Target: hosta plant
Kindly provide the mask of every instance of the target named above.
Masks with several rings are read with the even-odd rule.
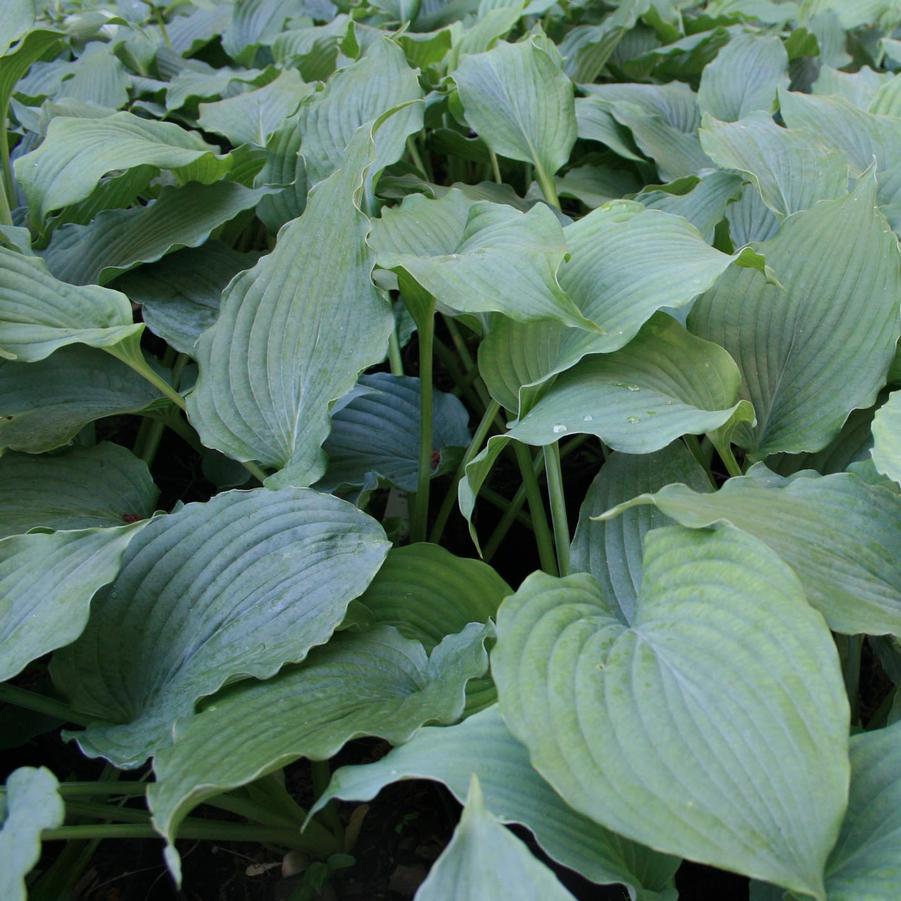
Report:
[[[0,794],[0,895],[4,900],[100,897],[94,861],[143,841],[165,896],[232,897],[191,862],[196,846],[240,847],[276,898],[388,897],[371,859],[397,850],[377,845],[433,807],[446,822],[435,851],[395,893],[423,901],[584,898],[685,899],[896,901],[901,895],[901,389],[901,5],[895,0],[409,0],[5,0],[0,23],[0,703],[5,787]],[[425,804],[393,787],[402,781],[437,784]],[[120,865],[125,897],[145,897]]]

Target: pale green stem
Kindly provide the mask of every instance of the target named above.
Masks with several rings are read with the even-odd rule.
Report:
[[[399,341],[396,328],[394,328],[389,336],[388,357],[391,375],[400,376],[404,375],[404,370]]]
[[[0,702],[8,703],[26,709],[54,717],[67,722],[82,726],[88,726],[93,720],[88,715],[74,710],[64,702],[3,682],[0,686]]]
[[[565,576],[569,574],[570,559],[570,537],[562,476],[559,446],[557,442],[544,447],[543,452],[548,488],[558,567],[560,576]]]
[[[419,368],[420,390],[420,436],[417,486],[411,528],[411,542],[425,541],[427,535],[433,447],[432,441],[433,373],[433,347],[435,323],[434,312],[436,304],[432,301],[430,308],[419,324]]]
[[[554,182],[553,177],[548,175],[540,164],[535,162],[535,175],[544,196],[548,204],[559,210],[561,207]]]
[[[552,575],[558,575],[554,551],[554,542],[548,525],[543,501],[539,484],[534,471],[532,459],[526,446],[514,440],[513,446],[528,501],[542,570]]]
[[[420,172],[426,180],[429,180],[428,172],[422,158],[416,145],[415,138],[411,135],[406,138],[406,146],[414,165]]]
[[[502,179],[499,167],[499,164],[497,156],[494,151],[489,149],[491,167],[494,179],[497,184],[502,184]]]
[[[492,422],[500,409],[500,404],[493,400],[488,405],[483,416],[476,429],[472,439],[459,464],[435,520],[430,538],[431,542],[438,544],[450,515],[457,501],[457,489],[460,481],[464,476],[466,467],[478,453],[485,441]]]

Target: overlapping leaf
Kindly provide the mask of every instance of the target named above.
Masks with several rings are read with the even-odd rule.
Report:
[[[215,229],[233,219],[242,212],[253,208],[272,191],[267,188],[250,189],[233,182],[222,181],[209,185],[193,183],[182,187],[164,189],[157,200],[143,207],[102,212],[88,225],[66,225],[56,231],[43,257],[47,266],[57,278],[74,285],[105,284],[124,272],[143,263],[155,262],[173,250],[202,245]]]
[[[635,901],[675,898],[671,882],[679,860],[647,849],[603,828],[567,805],[532,767],[526,748],[509,733],[497,707],[491,707],[452,727],[422,729],[409,741],[373,764],[343,767],[336,771],[328,788],[313,810],[335,798],[364,801],[372,799],[385,786],[401,779],[434,779],[445,784],[460,802],[464,801],[471,775],[477,775],[488,804],[502,822],[522,824],[531,830],[544,851],[558,862],[599,883],[623,882]]]
[[[214,181],[227,170],[231,160],[218,154],[217,149],[203,141],[199,136],[172,123],[143,119],[129,112],[121,112],[99,118],[56,117],[52,120],[43,143],[38,149],[18,158],[15,163],[16,176],[29,204],[30,213],[40,222],[49,212],[86,199],[106,173],[144,165],[173,170],[185,180]]]
[[[358,206],[362,184],[373,158],[370,128],[366,125],[356,133],[342,167],[313,190],[305,214],[283,230],[274,252],[234,280],[223,295],[221,312],[214,326],[202,335],[196,346],[200,372],[196,388],[188,398],[189,416],[205,443],[240,461],[255,460],[278,471],[273,484],[311,484],[325,471],[321,446],[329,431],[329,405],[350,390],[363,369],[384,359],[393,319],[389,306],[369,280],[374,261],[364,240],[370,225]],[[312,242],[317,252],[306,252]]]
[[[238,677],[270,678],[285,662],[302,661],[312,647],[325,642],[343,617],[349,602],[363,591],[383,561],[389,545],[379,524],[347,503],[307,489],[229,491],[152,521],[132,542],[116,581],[96,600],[88,628],[78,641],[55,656],[56,676],[78,706],[101,720],[77,736],[86,753],[104,756],[122,766],[134,766],[168,743],[173,722],[192,710],[194,702]]]
[[[893,392],[888,400],[877,412],[872,425],[873,442],[872,457],[877,470],[897,482],[901,482],[901,392]]]
[[[120,526],[125,522],[146,518],[152,514],[158,493],[145,463],[121,446],[106,442],[90,447],[75,447],[59,455],[39,456],[8,453],[0,457],[0,537],[21,534],[36,528],[59,530]]]
[[[124,295],[116,291],[94,286],[77,287],[69,285],[54,277],[40,259],[0,247],[0,356],[23,362],[33,362],[45,359],[59,348],[76,343],[99,347],[110,347],[138,334],[144,326],[134,323],[130,303]]]
[[[818,204],[786,220],[776,236],[759,247],[783,286],[769,285],[755,273],[733,267],[694,306],[688,320],[691,331],[725,347],[738,364],[743,376],[743,394],[753,403],[758,423],[739,440],[756,459],[775,452],[817,451],[826,445],[838,432],[851,410],[872,405],[884,381],[901,329],[897,303],[901,292],[901,257],[896,239],[876,205],[876,184],[872,176],[863,178],[849,196]]]
[[[381,627],[359,635],[342,634],[332,639],[326,647],[314,650],[303,665],[287,669],[269,681],[247,683],[221,695],[196,716],[177,727],[173,744],[159,753],[154,764],[158,782],[148,791],[155,825],[171,844],[180,822],[190,808],[225,789],[243,785],[302,756],[317,760],[328,759],[353,737],[376,735],[401,744],[426,722],[451,722],[462,714],[466,681],[485,672],[488,662],[484,643],[491,630],[476,623],[444,639],[429,655],[418,641],[405,639],[392,627]],[[178,872],[178,857],[170,847],[166,855],[173,872]]]
[[[618,505],[613,514],[639,504],[652,503],[666,515],[689,527],[703,528],[724,520],[759,538],[784,559],[800,577],[810,602],[820,610],[834,630],[851,634],[864,633],[901,635],[901,498],[897,493],[868,484],[849,472],[821,477],[809,470],[785,479],[772,473],[759,463],[746,476],[728,480],[718,492],[701,494],[681,484],[674,484]]]

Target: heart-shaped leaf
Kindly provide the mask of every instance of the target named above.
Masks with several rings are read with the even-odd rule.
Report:
[[[601,585],[605,597],[615,599],[622,619],[632,622],[642,581],[644,542],[646,534],[653,529],[671,522],[661,511],[642,506],[625,509],[620,517],[598,522],[592,518],[645,493],[650,493],[673,483],[684,483],[697,492],[709,491],[711,486],[706,472],[681,441],[676,441],[656,453],[637,455],[614,453],[609,455],[588,489],[580,509],[578,522],[571,548],[571,570],[591,573]]]
[[[632,626],[626,626],[591,575],[577,574],[560,580],[536,572],[501,607],[492,666],[503,714],[512,732],[528,747],[533,764],[571,806],[612,829],[655,848],[767,880],[824,899],[823,873],[827,855],[837,836],[847,801],[849,774],[847,739],[849,712],[835,647],[821,616],[807,604],[797,576],[758,540],[729,527],[710,533],[669,527],[652,531],[646,538],[644,577]]]

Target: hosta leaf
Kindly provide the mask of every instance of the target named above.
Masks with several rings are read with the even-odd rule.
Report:
[[[179,861],[171,846],[181,820],[193,806],[222,791],[248,783],[301,757],[326,761],[353,737],[377,735],[395,744],[405,742],[424,722],[452,722],[462,714],[466,681],[485,673],[488,662],[484,642],[493,629],[474,623],[457,634],[446,637],[429,655],[420,643],[402,637],[395,629],[383,626],[365,634],[338,634],[324,647],[313,650],[304,665],[291,667],[265,682],[247,682],[218,696],[199,714],[177,726],[173,745],[159,752],[154,763],[157,781],[148,792],[155,825],[170,843],[166,859],[177,874]]]
[[[765,204],[758,189],[752,184],[746,182],[740,198],[726,208],[726,216],[729,226],[731,239],[736,246],[768,240],[777,233],[781,225],[781,218]]]
[[[197,180],[212,181],[219,177],[230,164],[229,158],[216,155],[216,148],[206,143],[197,135],[174,124],[143,119],[125,111],[101,118],[56,117],[51,121],[45,140],[38,149],[15,160],[16,175],[28,201],[30,213],[40,221],[52,211],[87,198],[103,176],[110,172],[145,165],[185,172],[193,164],[204,164],[196,172],[207,177]]]
[[[591,573],[600,583],[605,597],[616,601],[620,618],[627,622],[632,622],[642,582],[644,539],[649,530],[672,523],[660,510],[643,506],[625,509],[621,516],[603,522],[591,519],[644,493],[652,493],[672,483],[684,483],[697,492],[710,491],[711,487],[707,474],[681,441],[677,441],[655,453],[636,455],[614,453],[610,455],[591,484],[582,503],[571,549],[571,570]]]
[[[706,242],[713,244],[716,227],[723,219],[732,202],[738,199],[742,192],[742,179],[736,174],[725,172],[710,172],[699,178],[693,178],[658,187],[651,186],[639,192],[634,199],[648,208],[684,217],[701,232]],[[748,242],[734,241],[736,248]]]
[[[266,160],[262,169],[256,178],[255,184],[279,186],[279,190],[263,199],[257,209],[257,216],[264,222],[271,232],[276,233],[286,223],[302,214],[306,204],[308,183],[304,158],[300,153],[301,137],[298,114],[286,120],[270,138],[266,147]]]
[[[695,338],[669,317],[660,312],[650,319],[627,346],[611,354],[591,355],[558,377],[526,415],[516,422],[506,436],[530,444],[542,446],[555,442],[565,435],[584,433],[598,436],[611,448],[628,453],[647,453],[658,450],[682,434],[711,432],[726,424],[738,410],[739,373],[731,357],[717,345]]]
[[[512,159],[532,163],[540,179],[548,180],[567,161],[577,135],[572,83],[562,70],[559,61],[553,58],[538,39],[534,38],[516,44],[500,42],[490,51],[464,57],[452,74],[468,123],[496,154]]]
[[[877,470],[897,482],[901,482],[901,392],[893,392],[886,403],[877,411],[872,426],[873,442],[872,457]]]
[[[364,241],[370,225],[358,206],[363,182],[372,158],[371,128],[365,126],[356,133],[343,167],[312,191],[304,214],[281,231],[275,251],[232,281],[224,293],[219,319],[196,343],[200,373],[196,387],[187,400],[189,415],[205,444],[241,461],[256,460],[279,471],[272,484],[310,484],[322,475],[325,467],[321,446],[329,432],[329,405],[352,389],[361,370],[384,359],[393,322],[390,307],[369,280],[374,262]]]
[[[4,11],[4,15],[0,29],[0,54],[5,54],[8,48],[27,31],[31,28],[35,20],[36,9],[34,0],[9,0]]]
[[[67,225],[55,231],[51,243],[43,255],[47,266],[56,277],[75,285],[105,284],[120,274],[143,263],[154,262],[174,250],[186,247],[197,247],[205,241],[213,230],[235,218],[240,212],[254,208],[272,190],[267,188],[250,189],[233,182],[221,181],[210,185],[192,183],[183,187],[164,188],[158,199],[145,206],[101,212],[89,225]],[[200,272],[200,278],[211,276]]]
[[[787,91],[780,91],[780,111],[789,128],[806,129],[827,145],[843,151],[859,172],[865,171],[876,157],[877,171],[888,168],[899,161],[898,139],[901,134],[901,121],[891,117],[874,115],[859,109],[843,98],[835,96],[813,96]]]
[[[376,173],[396,160],[403,152],[406,136],[421,128],[421,105],[409,102],[421,99],[422,93],[415,71],[407,64],[403,51],[392,41],[380,38],[359,61],[338,71],[328,82],[326,89],[313,101],[302,108],[299,123],[303,142],[301,149],[310,185],[315,184],[349,161],[351,140],[361,126],[371,124],[388,110],[398,108],[394,114],[383,121],[374,133],[374,153],[371,172]]]
[[[731,124],[706,117],[699,136],[705,152],[722,168],[738,170],[751,178],[769,208],[783,216],[810,208],[818,201],[837,198],[847,194],[848,168],[846,156],[816,142],[814,136],[803,131],[783,128],[776,125],[767,113],[755,113]]]
[[[378,523],[346,502],[306,489],[258,490],[220,493],[207,503],[192,503],[175,513],[155,519],[132,541],[117,580],[96,601],[89,625],[79,640],[55,656],[56,677],[72,694],[75,705],[102,719],[77,736],[86,754],[104,756],[122,766],[135,766],[170,741],[171,726],[179,716],[190,714],[196,701],[238,677],[270,678],[284,663],[302,660],[313,647],[326,641],[344,616],[348,603],[365,589],[382,562],[389,546]]]
[[[94,41],[87,44],[83,52],[72,66],[72,76],[63,82],[56,94],[56,99],[71,98],[112,110],[119,109],[127,103],[128,99],[129,76],[125,68],[112,50],[109,44]]]
[[[41,361],[61,347],[77,343],[100,347],[110,347],[140,333],[142,325],[134,324],[130,303],[124,295],[116,291],[93,286],[73,287],[55,278],[40,259],[0,247],[0,356],[23,362]]]
[[[182,109],[192,100],[207,100],[230,94],[234,86],[243,84],[252,85],[262,84],[271,77],[269,70],[221,68],[217,69],[204,66],[198,69],[191,68],[182,70],[169,81],[166,88],[166,109],[170,111]]]
[[[234,145],[249,144],[264,146],[269,136],[277,129],[284,119],[292,115],[305,97],[313,93],[315,86],[303,82],[299,73],[294,70],[285,70],[275,79],[264,86],[217,102],[200,104],[198,123],[203,129],[223,135]]]
[[[611,829],[656,848],[766,880],[825,899],[822,868],[838,833],[847,800],[849,769],[847,750],[848,709],[835,646],[821,616],[807,604],[798,577],[761,542],[732,528],[705,533],[667,526],[646,537],[644,578],[632,626],[624,625],[594,579],[585,573],[557,579],[535,572],[501,608],[492,666],[507,726],[528,747],[533,764],[572,807]]]
[[[757,413],[757,426],[741,438],[755,459],[780,451],[795,452],[820,450],[836,435],[852,409],[871,406],[884,382],[899,334],[898,298],[901,294],[901,260],[896,239],[875,204],[875,182],[871,176],[863,179],[849,196],[819,204],[788,219],[774,238],[759,247],[784,287],[768,285],[759,275],[732,268],[694,306],[688,320],[691,331],[723,346],[736,359],[744,379],[743,391]]]
[[[457,557],[437,544],[418,543],[390,550],[385,562],[363,595],[350,605],[354,622],[359,625],[393,625],[407,638],[418,640],[430,651],[446,636],[460,631],[471,622],[485,622],[494,617],[502,599],[511,592],[510,587],[492,568],[478,560]]]
[[[380,476],[404,491],[416,491],[418,468],[420,415],[420,379],[383,373],[361,376],[356,396],[332,416],[330,434],[323,447],[329,462],[324,478],[316,486],[324,491],[341,486],[363,486],[368,489],[374,488]],[[433,395],[433,420],[432,445],[441,457],[449,448],[464,448],[469,444],[468,413],[456,396],[435,391]],[[433,469],[436,475],[447,470],[446,460],[439,459]]]
[[[216,4],[209,8],[198,7],[187,15],[173,17],[167,25],[167,29],[174,51],[185,56],[190,56],[217,37],[223,34],[231,23],[234,9],[231,4]]]
[[[775,106],[779,87],[788,88],[788,55],[778,35],[762,35],[744,33],[733,37],[712,62],[703,71],[698,92],[698,103],[701,110],[721,120],[736,121],[757,109],[769,114]]]
[[[15,50],[7,54],[5,52],[3,32],[0,32],[0,53],[5,53],[0,58],[0,122],[6,127],[10,100],[16,85],[32,65],[37,60],[62,39],[62,33],[43,29],[35,29],[25,34]],[[8,23],[14,20],[15,14],[7,7],[4,12],[2,27],[6,28]]]
[[[0,361],[0,447],[31,453],[42,453],[68,443],[87,424],[103,417],[140,411],[162,398],[159,391],[127,366],[103,351],[86,347],[66,347],[40,362],[30,364]]]
[[[608,516],[638,504],[653,503],[666,515],[689,527],[703,528],[724,520],[764,541],[798,573],[810,602],[822,612],[832,629],[850,634],[901,634],[901,498],[895,492],[867,484],[851,473],[820,477],[809,470],[789,478],[777,476],[758,463],[747,476],[730,479],[716,493],[700,494],[684,485],[671,485],[619,505]]]
[[[56,456],[38,456],[7,453],[0,458],[0,538],[23,533],[35,528],[60,530],[118,526],[126,522],[149,517],[153,512],[158,493],[146,464],[125,448],[107,441],[90,448],[75,447]]]
[[[532,831],[543,850],[556,861],[599,883],[621,882],[627,886],[631,900],[675,899],[671,881],[679,861],[633,843],[609,831],[569,807],[531,766],[526,748],[510,734],[496,706],[466,718],[461,724],[443,728],[425,727],[408,742],[372,764],[343,767],[335,772],[328,788],[314,808],[314,812],[333,798],[364,801],[372,799],[384,786],[403,779],[425,778],[442,782],[462,803],[472,774],[479,778],[488,804],[502,822],[522,824]]]
[[[491,901],[507,893],[524,901],[575,901],[574,897],[561,884],[550,869],[533,857],[526,846],[507,829],[486,809],[478,777],[473,775],[459,823],[451,839],[416,893],[416,901]]]
[[[610,201],[638,191],[640,184],[634,175],[626,169],[609,169],[605,167],[592,165],[584,165],[569,169],[565,174],[554,179],[559,196],[575,198],[590,209],[594,209]]]
[[[859,108],[865,110],[869,109],[874,96],[886,79],[888,73],[876,73],[866,65],[857,72],[848,73],[824,64],[812,87],[812,93],[816,95],[825,94],[838,94]]]
[[[712,164],[701,148],[697,133],[700,117],[696,96],[687,85],[677,82],[664,85],[616,84],[584,86],[591,94],[579,103],[582,108],[579,119],[586,122],[592,119],[591,108],[596,107],[612,116],[614,121],[630,131],[637,147],[657,164],[659,174],[666,182],[688,175],[695,175]],[[581,137],[594,137],[586,133],[583,125],[580,129]],[[610,145],[612,149],[621,152],[617,147]]]
[[[282,29],[285,22],[289,17],[299,14],[303,7],[294,0],[236,0],[231,23],[222,35],[223,48],[234,60],[248,65],[252,60],[259,45],[271,41]]]
[[[901,863],[897,852],[901,836],[901,720],[889,727],[852,736],[850,741],[851,779],[849,805],[842,829],[827,866],[826,887],[830,901],[891,901],[896,897],[901,880]]]
[[[369,241],[380,267],[403,271],[443,306],[457,312],[501,312],[516,320],[555,319],[572,326],[596,330],[596,326],[582,315],[557,282],[557,272],[567,252],[563,231],[554,213],[542,203],[523,214],[510,206],[486,201],[471,203],[458,189],[451,189],[443,198],[435,200],[412,194],[397,210],[385,210],[381,219],[376,223]]]
[[[551,322],[519,323],[497,318],[479,352],[480,370],[493,397],[513,412],[521,409],[520,388],[539,385],[553,375],[565,371],[588,354],[607,353],[623,348],[658,309],[683,307],[708,288],[738,257],[725,254],[709,246],[695,227],[682,217],[648,209],[634,201],[612,201],[563,230],[571,258],[559,268],[558,282],[586,318],[597,324],[601,333],[569,328]]]
[[[156,264],[141,267],[128,273],[117,281],[118,288],[134,302],[141,304],[143,320],[151,331],[165,340],[176,350],[193,356],[195,343],[200,334],[215,323],[218,313],[221,295],[228,282],[240,271],[251,268],[258,258],[254,253],[239,253],[217,241],[207,241],[200,248],[184,250],[168,256]]]
[[[3,820],[0,830],[0,894],[9,901],[27,901],[25,877],[41,856],[41,831],[60,826],[64,819],[64,804],[58,792],[58,783],[54,775],[45,768],[22,767],[13,771],[6,781],[5,792],[0,801],[0,810]]]
[[[140,525],[113,528],[18,535],[0,540],[0,682],[17,675],[29,662],[78,638],[87,623],[92,599],[97,591],[116,577],[126,548]]]

